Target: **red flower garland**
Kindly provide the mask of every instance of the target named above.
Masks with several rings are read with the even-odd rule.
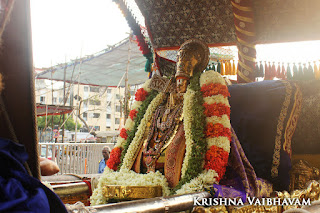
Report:
[[[128,131],[124,128],[123,127],[120,131],[120,137],[124,138],[126,140],[128,136],[126,131]]]
[[[122,149],[118,147],[116,147],[111,151],[109,159],[107,160],[107,164],[108,168],[112,169],[112,170],[116,171],[119,164],[120,164],[120,160]]]
[[[221,136],[228,137],[229,140],[231,140],[231,130],[229,128],[225,128],[222,124],[218,123],[214,124],[212,123],[208,123],[206,126],[205,134],[207,138],[217,137]]]
[[[230,107],[229,107],[226,105],[221,103],[217,103],[211,104],[204,103],[203,105],[205,109],[204,112],[207,117],[216,116],[220,117],[225,114],[230,118]]]
[[[132,120],[135,118],[138,112],[138,111],[134,109],[130,111],[129,116]]]
[[[146,91],[142,88],[138,89],[135,95],[135,100],[138,101],[143,101],[145,100],[147,95],[148,95],[148,92]]]
[[[207,170],[211,169],[217,172],[218,174],[217,182],[218,180],[218,183],[225,173],[227,164],[228,162],[228,152],[227,152],[222,148],[221,148],[214,145],[210,147],[210,148],[206,153],[205,160],[205,164],[204,168]]]
[[[224,96],[225,97],[230,97],[230,94],[226,85],[223,85],[219,83],[212,83],[208,84],[204,84],[201,88],[201,90],[203,97],[209,97],[214,95],[218,95],[220,94]]]

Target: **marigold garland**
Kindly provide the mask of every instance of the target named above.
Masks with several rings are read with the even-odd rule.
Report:
[[[123,127],[120,131],[120,137],[124,138],[126,140],[128,137],[127,130],[124,128]]]
[[[205,164],[204,168],[207,170],[211,169],[216,171],[218,174],[217,181],[219,182],[220,180],[223,176],[226,170],[226,168],[228,161],[228,157],[229,153],[227,152],[222,148],[215,146],[211,146],[209,150],[206,153],[205,160]]]
[[[207,97],[220,94],[221,95],[223,95],[225,97],[230,97],[230,94],[226,85],[223,85],[219,83],[212,83],[208,84],[203,84],[205,85],[201,86],[201,90],[203,97]]]
[[[134,109],[130,111],[129,116],[133,121],[134,119],[137,115],[138,111]]]
[[[109,159],[107,161],[107,165],[110,169],[115,170],[117,170],[118,165],[120,164],[120,160],[121,152],[122,151],[120,147],[116,147],[111,151]]]
[[[230,118],[230,108],[224,104],[217,103],[211,104],[204,103],[203,105],[205,109],[204,112],[204,113],[207,117],[216,116],[220,117],[225,114]]]
[[[206,137],[219,137],[221,136],[228,137],[230,141],[231,139],[231,132],[230,128],[225,128],[222,124],[218,123],[212,124],[214,123],[207,123],[206,128],[206,132],[205,130]]]
[[[148,95],[148,92],[143,89],[145,88],[141,88],[137,90],[135,96],[135,100],[138,101],[144,101]]]

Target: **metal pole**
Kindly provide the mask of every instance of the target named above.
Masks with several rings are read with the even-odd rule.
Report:
[[[126,120],[127,120],[128,116],[128,74],[130,61],[131,53],[131,38],[130,40],[131,34],[129,37],[128,57],[128,60],[127,65],[125,79],[125,90],[124,107],[124,124]]]
[[[167,197],[159,197],[155,198],[124,202],[113,204],[102,205],[94,206],[93,207],[97,212],[102,213],[109,213],[132,212],[146,212],[150,213],[163,212],[178,212],[187,210],[191,210],[194,206],[194,199],[208,198],[212,196],[207,192],[199,192],[197,193],[188,194],[182,195],[178,195]]]

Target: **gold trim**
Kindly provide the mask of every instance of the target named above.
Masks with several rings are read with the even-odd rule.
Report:
[[[245,35],[250,36],[255,36],[255,33],[253,32],[247,31],[240,28],[235,25],[236,30]]]
[[[238,70],[237,74],[244,80],[248,83],[254,82],[252,81],[247,77],[238,69]]]
[[[240,19],[238,20],[250,23],[254,23],[253,19],[248,17],[241,16],[234,13],[235,18]]]
[[[279,117],[277,127],[277,134],[275,140],[275,146],[274,150],[273,157],[271,172],[271,176],[274,178],[278,176],[278,168],[280,164],[280,160],[281,142],[282,132],[284,124],[284,121],[287,114],[288,109],[290,102],[290,98],[292,94],[292,87],[290,83],[286,81],[282,81],[283,84],[284,82],[286,89],[286,94],[282,107]]]
[[[238,52],[240,56],[249,61],[256,62],[256,58],[248,56],[243,53],[241,52],[243,51],[240,51]]]
[[[243,45],[253,48],[255,48],[255,44],[251,44],[243,40],[238,37],[237,38],[238,42]]]
[[[238,60],[238,62],[240,65],[242,67],[250,72],[253,72],[253,69],[249,67],[249,66],[242,62],[243,61]]]
[[[248,7],[246,7],[238,5],[232,1],[231,0],[232,6],[233,6],[238,9],[242,11],[247,11],[245,12],[253,11],[252,8]]]
[[[102,187],[103,196],[108,199],[123,200],[130,200],[139,199],[150,198],[159,197],[163,195],[161,186],[130,186],[110,185],[106,185]]]
[[[295,82],[294,84],[296,88],[294,103],[290,116],[288,120],[284,136],[285,142],[284,140],[283,148],[289,155],[291,158],[291,140],[297,125],[298,119],[300,112],[302,103],[302,94],[300,89]]]

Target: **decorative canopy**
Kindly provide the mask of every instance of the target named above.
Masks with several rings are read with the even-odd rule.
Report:
[[[136,42],[128,38],[113,47],[104,50],[94,55],[76,60],[66,65],[57,65],[52,68],[45,70],[36,76],[37,79],[45,79],[63,81],[64,79],[64,73],[66,72],[65,80],[68,82],[77,84],[77,83],[89,85],[102,86],[118,86],[119,82],[121,81],[120,87],[126,85],[123,77],[128,66],[128,74],[129,76],[128,81],[129,85],[135,85],[143,83],[149,77],[145,71],[145,66],[146,60],[143,56]],[[130,61],[128,65],[128,59]]]
[[[157,50],[162,49],[178,48],[184,41],[194,38],[200,39],[212,46],[219,46],[232,44],[236,44],[236,39],[235,22],[241,21],[245,24],[251,23],[249,18],[234,15],[239,10],[246,12],[252,11],[256,34],[255,39],[257,43],[267,43],[297,41],[310,40],[320,40],[320,15],[318,12],[320,8],[320,1],[316,0],[251,0],[196,0],[178,0],[174,1],[160,0],[135,0],[145,19],[146,25],[151,38],[153,47]],[[242,5],[243,3],[247,4],[249,1],[249,5]]]
[[[69,106],[63,106],[51,105],[41,104],[37,104],[37,114],[38,118],[40,116],[53,115],[57,115],[71,113],[73,110],[73,108]]]

